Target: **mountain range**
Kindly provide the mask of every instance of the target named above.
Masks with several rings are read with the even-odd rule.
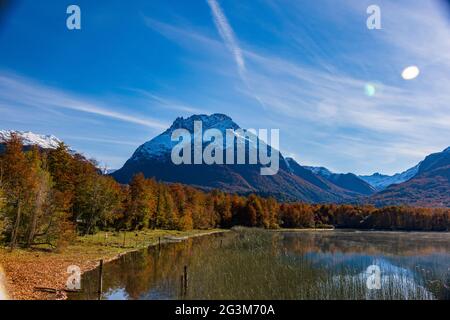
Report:
[[[411,179],[417,175],[419,169],[420,163],[415,166],[401,173],[396,174],[391,176],[378,173],[369,176],[364,175],[358,177],[370,184],[374,188],[378,191],[382,191],[390,186],[395,184],[399,184],[407,181]]]
[[[371,183],[352,173],[343,174],[341,173],[334,173],[326,168],[322,167],[315,167],[305,166],[304,168],[345,189],[348,189],[364,195],[371,195],[377,191],[375,187]]]
[[[56,137],[52,135],[42,135],[38,134],[28,131],[1,130],[0,131],[0,151],[2,151],[4,145],[2,142],[10,139],[12,134],[18,135],[22,140],[23,145],[25,150],[30,149],[33,145],[37,145],[39,147],[43,149],[52,149],[57,148],[62,141]]]
[[[384,190],[379,192],[370,198],[371,202],[377,205],[405,205],[429,207],[450,207],[450,147],[443,151],[429,155],[418,165],[417,172],[411,179],[399,184],[393,184]]]
[[[179,142],[170,140],[175,129],[185,129],[193,134],[195,121],[202,121],[203,129],[217,129],[223,133],[228,129],[241,129],[231,118],[224,114],[196,115],[186,118],[177,118],[167,130],[139,147],[120,169],[109,173],[120,183],[128,183],[136,173],[142,172],[146,177],[170,183],[179,183],[191,185],[206,190],[218,189],[228,192],[244,194],[255,193],[262,195],[273,196],[282,201],[301,201],[313,203],[367,203],[379,206],[390,205],[405,205],[435,207],[450,207],[450,148],[430,155],[414,167],[403,172],[390,176],[377,173],[370,176],[358,176],[352,173],[334,173],[323,167],[313,167],[303,166],[291,158],[286,158],[281,154],[278,174],[271,176],[260,175],[261,164],[187,165],[174,165],[171,159],[172,148]],[[45,149],[56,148],[60,141],[57,137],[40,135],[29,132],[15,132],[22,138],[26,147],[36,144]],[[9,137],[12,131],[0,131],[0,141]],[[258,140],[258,146],[265,144]],[[235,144],[239,143],[237,138]]]
[[[309,178],[310,174],[294,173],[284,157],[280,154],[280,164],[278,174],[271,176],[264,176],[260,175],[261,164],[239,164],[209,165],[205,164],[195,165],[175,165],[171,160],[171,151],[176,142],[171,141],[172,132],[177,129],[186,129],[193,135],[194,121],[202,121],[204,130],[213,128],[221,131],[224,135],[227,129],[237,130],[241,128],[229,117],[222,114],[214,114],[210,116],[202,115],[195,115],[186,119],[182,118],[176,119],[172,126],[160,135],[140,146],[122,168],[116,171],[111,175],[120,182],[128,183],[135,173],[142,172],[147,177],[154,177],[159,180],[169,182],[177,182],[191,185],[205,189],[213,189],[217,188],[225,191],[245,194],[250,193],[256,193],[274,196],[282,200],[298,200],[310,202],[336,202],[358,196],[355,192],[343,189],[316,175],[316,181]]]
[[[165,132],[139,147],[123,167],[112,174],[119,182],[128,183],[136,172],[143,172],[145,176],[168,182],[178,182],[206,189],[218,188],[229,192],[246,193],[256,192],[260,194],[274,196],[282,200],[296,200],[317,203],[333,202],[340,203],[350,202],[373,203],[378,205],[393,204],[417,204],[431,206],[447,206],[449,195],[446,191],[449,183],[446,179],[446,169],[448,150],[431,155],[414,167],[404,172],[391,176],[376,174],[369,176],[358,176],[352,173],[334,173],[324,167],[310,167],[302,166],[293,159],[280,156],[280,168],[278,174],[271,176],[261,176],[259,173],[260,165],[174,165],[170,158],[171,149],[177,142],[171,141],[171,135],[174,130],[180,128],[187,129],[192,135],[194,121],[202,121],[205,129],[214,128],[223,132],[227,129],[237,129],[241,128],[229,117],[222,114],[214,114],[210,116],[202,115],[195,115],[188,118],[178,118]],[[427,192],[427,200],[420,199],[425,189]],[[440,171],[429,172],[440,168]],[[432,173],[434,178],[429,178]]]

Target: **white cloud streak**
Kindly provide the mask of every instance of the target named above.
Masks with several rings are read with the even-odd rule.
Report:
[[[15,75],[0,73],[0,102],[12,109],[19,108],[23,106],[33,107],[52,110],[63,109],[72,110],[104,117],[156,129],[163,129],[167,127],[167,124],[149,118],[113,110],[107,107],[102,103],[68,93],[62,90],[46,86],[26,78]]]
[[[211,10],[213,17],[214,22],[218,31],[226,45],[233,55],[235,61],[238,68],[239,74],[243,77],[246,71],[245,62],[242,51],[237,42],[235,34],[218,2],[215,0],[206,0]]]
[[[211,10],[213,17],[214,22],[219,33],[225,44],[231,52],[234,58],[238,71],[239,75],[244,83],[248,90],[248,94],[256,100],[264,108],[266,107],[264,102],[256,92],[251,86],[248,79],[246,69],[246,65],[244,57],[243,52],[239,45],[234,32],[217,0],[206,0]]]
[[[201,114],[208,113],[201,109],[172,100],[161,96],[146,90],[140,89],[135,89],[133,88],[129,90],[138,94],[145,98],[150,100],[152,103],[155,102],[158,104],[158,107],[170,109],[185,112],[191,114],[198,114],[203,113]]]
[[[80,141],[95,142],[111,144],[123,145],[136,147],[140,145],[142,142],[138,142],[119,140],[103,138],[88,137],[80,136],[74,136],[68,135],[64,137],[66,139]]]
[[[291,145],[283,147],[295,154],[302,150],[310,155],[311,163],[329,165],[337,170],[368,173],[372,170],[381,170],[391,174],[416,163],[429,153],[441,150],[449,145],[450,127],[450,85],[448,55],[450,44],[449,28],[435,5],[421,2],[409,2],[393,7],[390,2],[382,1],[384,31],[367,33],[364,29],[357,29],[357,36],[363,43],[353,50],[343,42],[321,43],[315,38],[305,43],[305,38],[298,35],[311,34],[304,30],[304,12],[295,7],[298,3],[284,2],[280,5],[279,14],[292,17],[285,31],[282,26],[277,26],[275,33],[297,53],[301,50],[301,56],[306,51],[312,59],[318,54],[313,64],[306,64],[300,59],[288,59],[279,55],[239,49],[240,56],[246,58],[246,88],[237,88],[246,95],[257,97],[266,107],[267,114],[286,132],[291,135]],[[191,50],[196,50],[224,60],[223,51],[218,43],[204,34],[186,26],[164,25],[152,25],[153,29]],[[344,18],[336,18],[324,32],[326,37],[333,34],[333,22],[350,33],[355,22],[365,16],[364,3],[348,7]],[[402,69],[410,64],[417,64],[424,72],[413,82],[404,82],[400,76]],[[216,8],[217,14],[212,8],[215,24],[222,29],[230,24],[222,22],[223,12]],[[377,90],[375,97],[367,97],[364,93],[364,87],[369,82],[375,82]],[[225,71],[205,61],[205,68],[222,75]],[[313,147],[314,156],[306,149],[309,145]],[[317,50],[309,46],[309,42],[316,43]],[[334,8],[334,1],[324,1]],[[213,4],[218,2],[209,0]]]

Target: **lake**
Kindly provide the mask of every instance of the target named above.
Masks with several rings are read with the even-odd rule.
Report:
[[[238,228],[229,232],[190,239],[180,242],[162,244],[161,249],[153,247],[126,255],[115,261],[104,265],[103,288],[102,299],[132,299],[136,300],[157,299],[295,299],[450,299],[450,233],[391,232],[338,230],[330,231],[269,231]],[[69,299],[98,299],[98,269],[84,274],[82,278],[82,293],[71,294]],[[187,289],[183,278],[185,265],[187,269]]]

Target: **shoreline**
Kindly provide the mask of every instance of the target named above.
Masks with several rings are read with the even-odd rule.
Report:
[[[17,249],[11,252],[6,248],[0,247],[0,265],[4,270],[5,281],[4,285],[6,289],[7,297],[12,300],[67,300],[67,294],[63,291],[66,287],[66,282],[68,278],[67,267],[74,265],[79,266],[81,270],[81,275],[98,267],[101,259],[105,263],[112,262],[127,254],[152,247],[157,246],[160,238],[162,244],[178,241],[183,241],[193,238],[227,232],[230,230],[215,229],[211,230],[176,231],[156,230],[148,230],[136,232],[127,232],[128,238],[132,235],[147,242],[141,242],[132,238],[128,242],[135,241],[136,246],[121,247],[118,241],[122,242],[123,233],[119,235],[116,239],[107,241],[109,233],[104,232],[91,236],[79,237],[74,245],[70,245],[60,252],[51,252],[38,249]],[[50,288],[59,290],[55,293],[36,291],[36,287]]]
[[[100,232],[94,235],[78,237],[74,244],[70,245],[60,252],[52,251],[45,251],[41,248],[27,249],[18,249],[10,253],[7,248],[0,247],[0,271],[3,266],[5,281],[4,285],[7,290],[7,297],[13,300],[67,300],[67,293],[60,291],[66,289],[66,282],[68,278],[67,267],[73,265],[79,266],[81,270],[81,276],[87,272],[97,269],[102,259],[104,264],[114,261],[130,253],[158,246],[159,242],[163,244],[185,241],[193,238],[229,232],[234,229],[213,229],[209,230],[175,231],[171,230],[148,230],[133,232],[126,232],[114,234],[113,232]],[[372,230],[325,228],[314,228],[304,229],[294,228],[282,229],[261,229],[272,233],[288,232],[346,232],[391,233],[438,233],[447,234],[449,231],[417,231],[395,230]],[[35,287],[40,287],[56,289],[56,293],[42,292],[34,290]]]
[[[344,228],[282,228],[278,229],[266,229],[267,231],[274,232],[322,232],[328,231],[328,232],[332,231],[339,232],[367,232],[390,233],[421,233],[425,234],[430,233],[437,233],[441,234],[450,233],[450,230],[404,230],[398,229],[400,230],[384,229],[366,229]]]
[[[103,260],[104,265],[105,264],[119,259],[123,256],[135,252],[157,246],[160,242],[155,242],[150,244],[143,247],[135,248],[121,252],[110,258],[97,260],[96,264],[89,268],[81,271],[81,277],[85,273],[94,270],[100,266],[100,260]],[[171,239],[166,238],[161,240],[161,244],[168,244],[180,241],[184,241],[195,238],[228,232],[230,231],[225,229],[223,230],[206,231],[203,233],[189,235],[178,238],[175,237]]]

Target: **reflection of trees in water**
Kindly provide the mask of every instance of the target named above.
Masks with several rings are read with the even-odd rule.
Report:
[[[392,276],[392,270],[390,271],[392,281],[396,281],[402,286],[410,285],[415,291],[421,291],[420,286],[424,287],[438,299],[448,299],[450,286],[446,285],[450,277],[450,234],[440,234],[376,232],[369,233],[351,232],[312,233],[307,232],[300,235],[286,234],[283,240],[283,244],[292,254],[307,255],[319,265],[323,265],[334,268],[346,268],[349,264],[356,270],[363,270],[371,264],[374,257],[379,256],[394,266],[401,266],[410,271],[411,275],[400,277]],[[384,271],[389,273],[389,267]]]
[[[426,255],[436,253],[450,253],[450,233],[435,234],[413,233],[387,232],[357,232],[335,231],[329,232],[323,231],[317,232],[283,233],[283,245],[293,252],[303,253],[308,252],[351,253],[377,254],[401,256],[415,255]]]
[[[188,265],[189,277],[188,299],[363,299],[367,297],[365,279],[358,277],[377,257],[381,257],[392,264],[412,271],[404,279],[386,278],[387,284],[390,288],[384,297],[402,298],[400,290],[406,290],[398,284],[407,284],[412,280],[425,287],[438,298],[444,299],[449,297],[444,285],[449,278],[448,269],[448,244],[441,241],[433,241],[432,237],[424,241],[414,241],[414,233],[407,236],[395,234],[366,234],[335,232],[282,233],[253,230],[245,230],[226,234],[192,239],[184,242],[163,245],[161,252],[156,248],[130,254],[104,266],[104,282],[105,296],[120,292],[121,298],[132,299],[173,299],[180,298],[180,278],[183,273],[183,266]],[[98,272],[93,271],[83,277],[84,298],[96,299]],[[423,298],[419,292],[410,292],[409,297]],[[447,252],[447,255],[437,254],[421,257],[431,252]]]
[[[163,244],[161,251],[156,247],[151,247],[146,250],[130,253],[104,266],[103,286],[104,290],[104,296],[108,296],[122,288],[126,295],[120,298],[131,299],[141,299],[146,298],[146,293],[155,293],[154,299],[161,299],[178,298],[180,282],[180,277],[183,273],[183,269],[185,265],[189,265],[193,255],[194,241],[195,243],[195,250],[199,250],[215,236],[210,236],[209,240],[198,238],[177,243]],[[92,299],[97,299],[98,277],[98,271],[94,270],[83,275],[82,288],[83,286],[83,295],[72,296],[73,298]]]

